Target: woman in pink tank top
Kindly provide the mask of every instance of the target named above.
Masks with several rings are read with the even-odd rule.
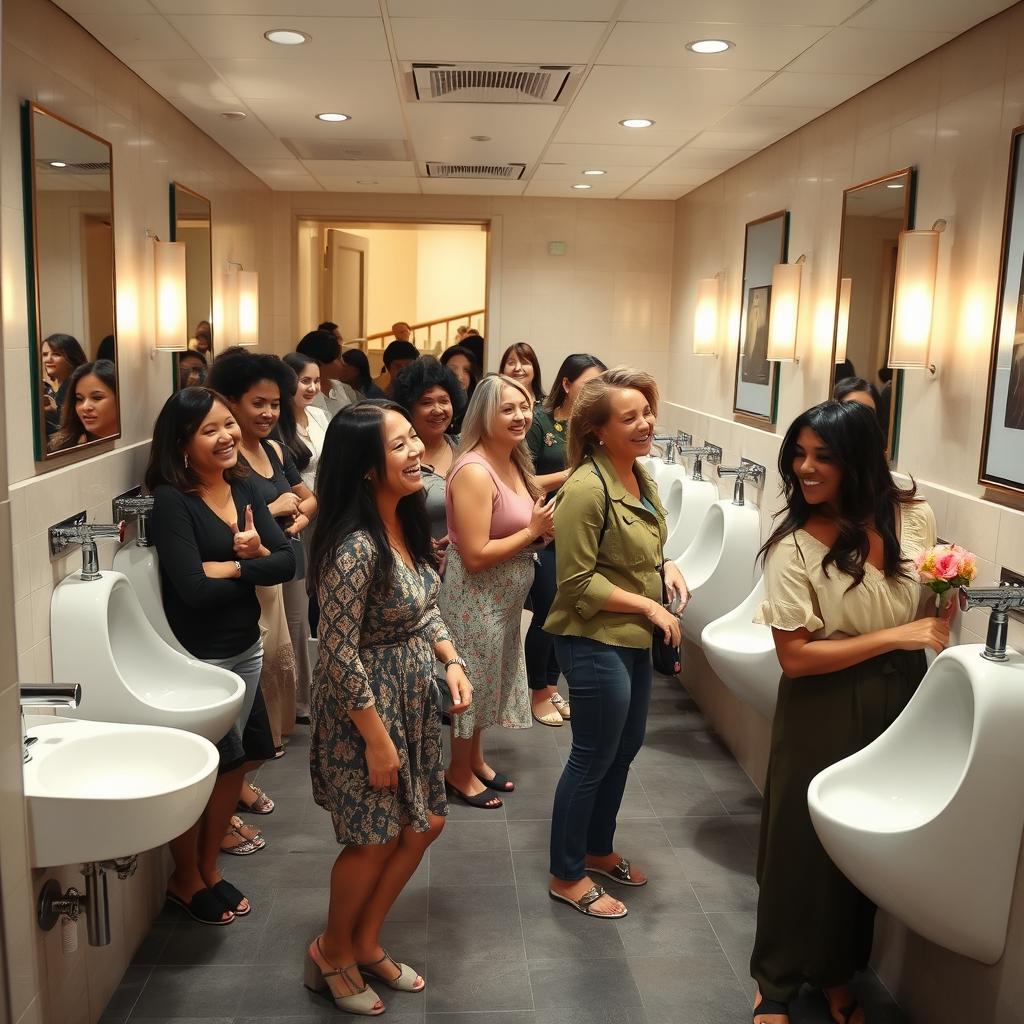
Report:
[[[449,793],[478,808],[498,809],[503,801],[491,791],[511,792],[514,783],[487,763],[483,755],[482,730],[494,725],[510,728],[530,728],[532,720],[520,628],[522,608],[534,577],[533,547],[553,537],[552,507],[545,504],[532,475],[532,463],[524,439],[532,421],[533,398],[526,389],[506,376],[494,375],[484,378],[477,387],[464,417],[459,454],[447,477],[446,502],[450,545],[438,605],[475,688],[472,708],[452,718],[452,757],[446,776]]]

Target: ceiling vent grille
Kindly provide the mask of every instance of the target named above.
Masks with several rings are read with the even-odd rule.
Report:
[[[59,170],[67,174],[110,174],[111,164],[107,162],[95,162],[67,163],[65,167],[59,168],[54,168],[49,160],[37,160],[36,164],[42,169],[51,172]]]
[[[431,178],[495,179],[510,180],[518,180],[522,178],[526,168],[525,163],[494,164],[459,164],[427,161],[426,166],[427,176]]]
[[[484,64],[412,64],[412,70],[415,99],[421,102],[447,102],[501,104],[549,104],[566,102],[571,91],[567,86],[579,70],[573,66],[506,65]]]

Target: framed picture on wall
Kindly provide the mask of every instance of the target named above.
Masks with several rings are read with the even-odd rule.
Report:
[[[989,375],[979,481],[987,487],[1004,491],[1024,492],[1024,153],[1024,124],[1012,132],[999,283]]]
[[[780,211],[746,224],[745,236],[741,310],[738,342],[734,397],[734,416],[738,421],[769,428],[776,422],[778,389],[778,364],[767,360],[768,329],[771,306],[771,284],[774,265],[787,261],[789,211]]]

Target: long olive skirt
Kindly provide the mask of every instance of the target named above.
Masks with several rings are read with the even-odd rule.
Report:
[[[782,676],[773,724],[767,782],[764,795],[757,874],[760,889],[751,972],[764,997],[786,1003],[795,998],[803,982],[820,988],[842,984],[868,965],[873,935],[875,906],[849,882],[829,858],[812,827],[807,800],[808,785],[820,771],[865,747],[885,731],[904,709],[927,669],[923,652],[894,651],[838,672],[794,679]]]

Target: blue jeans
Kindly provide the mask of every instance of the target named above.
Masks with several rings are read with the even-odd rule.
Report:
[[[546,632],[542,627],[550,610],[557,588],[554,543],[538,552],[534,581],[530,593],[533,615],[525,640],[524,649],[529,688],[534,691],[557,685],[560,673],[560,667],[553,651],[554,635]]]
[[[549,868],[552,876],[569,882],[581,880],[586,874],[586,855],[605,856],[612,853],[616,821],[630,766],[643,743],[651,693],[652,667],[650,650],[612,646],[577,636],[555,637],[555,653],[567,679],[572,707],[572,746],[554,797]]]

